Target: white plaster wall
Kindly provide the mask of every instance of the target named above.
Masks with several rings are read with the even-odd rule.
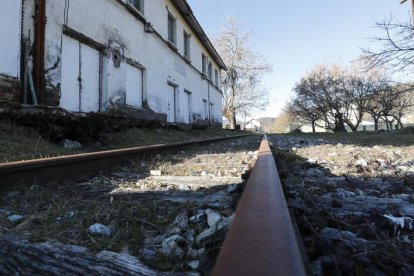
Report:
[[[146,0],[144,13],[146,18],[153,24],[154,29],[167,41],[167,15],[169,10],[177,19],[177,53],[160,38],[155,34],[145,33],[143,23],[133,16],[117,0],[70,0],[67,22],[67,26],[76,31],[111,49],[119,49],[123,54],[125,59],[129,58],[141,64],[145,69],[144,94],[150,108],[157,112],[166,113],[168,105],[167,95],[170,91],[168,82],[177,85],[177,97],[179,105],[177,112],[177,121],[188,123],[188,109],[184,89],[192,92],[193,113],[202,115],[203,111],[203,104],[202,99],[209,99],[208,86],[210,86],[210,102],[214,103],[214,112],[211,116],[221,123],[221,104],[222,98],[220,92],[212,85],[203,80],[200,73],[202,69],[201,59],[202,53],[208,56],[208,52],[204,48],[200,42],[168,0]],[[64,14],[65,1],[47,0],[46,52],[46,69],[55,68],[47,71],[47,79],[52,86],[59,86],[61,79],[61,64],[56,67],[56,61],[60,59],[62,28],[65,18]],[[104,54],[101,71],[102,77],[102,100],[103,108],[107,107],[121,95],[125,96],[126,84],[126,67],[124,62],[118,69],[114,67],[111,50],[107,50]],[[184,51],[183,40],[183,29],[191,34],[191,66],[181,57]],[[214,68],[218,68],[217,64],[212,61]]]
[[[0,17],[0,73],[5,75],[14,77],[18,77],[20,73],[20,50],[21,28],[21,21],[22,5],[21,1],[13,0],[1,0]]]

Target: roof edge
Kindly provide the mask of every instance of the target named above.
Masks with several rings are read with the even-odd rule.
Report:
[[[194,32],[197,36],[200,41],[220,67],[222,69],[227,71],[228,69],[226,65],[212,43],[205,32],[195,16],[190,6],[186,0],[171,0],[171,2],[180,13],[183,17],[186,22]]]

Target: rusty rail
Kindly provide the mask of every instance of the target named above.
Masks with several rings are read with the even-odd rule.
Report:
[[[213,275],[261,275],[305,275],[304,267],[286,202],[273,155],[266,137],[261,144],[258,158],[241,199],[233,222],[228,233],[214,270]]]
[[[203,144],[251,136],[249,135],[238,135],[236,136],[224,137],[191,141],[187,142],[155,145],[115,150],[96,152],[57,157],[6,163],[0,163],[0,192],[13,185],[21,185],[19,184],[31,185],[39,183],[46,184],[60,183],[66,181],[75,181],[93,176],[103,170],[108,170],[118,165],[140,156],[155,152],[162,152],[166,150],[176,149],[197,144]]]

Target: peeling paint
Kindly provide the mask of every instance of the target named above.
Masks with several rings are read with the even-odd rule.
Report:
[[[148,108],[165,115],[168,111],[169,79],[176,83],[176,121],[183,123],[190,123],[190,112],[193,112],[193,122],[205,121],[202,115],[204,106],[203,99],[208,99],[208,104],[212,103],[211,116],[212,123],[221,122],[222,93],[201,76],[203,52],[213,64],[215,70],[219,67],[197,36],[187,24],[186,21],[169,0],[150,0],[145,6],[145,18],[153,25],[154,33],[145,32],[145,22],[118,1],[108,0],[66,0],[64,1],[46,1],[47,16],[45,50],[45,102],[52,105],[62,105],[61,98],[72,91],[65,91],[63,66],[64,58],[63,38],[71,30],[70,37],[78,41],[82,47],[89,47],[99,52],[99,63],[94,70],[99,73],[99,91],[91,96],[93,101],[99,101],[99,111],[105,111],[116,105],[132,105],[141,108]],[[34,30],[32,17],[34,13],[34,0],[24,0],[23,28],[23,37],[30,39],[32,48]],[[173,50],[166,41],[168,39],[167,24],[168,12],[173,13],[177,20],[177,51]],[[191,64],[183,57],[184,45],[181,36],[184,30],[191,35]],[[141,85],[127,83],[131,79],[130,66],[137,67]],[[79,93],[88,93],[88,85],[81,70],[79,70]],[[191,92],[191,107],[189,105],[186,91]],[[65,99],[82,99],[82,95],[78,97],[68,97]],[[80,67],[88,65],[79,63]],[[140,105],[135,101],[141,101]]]

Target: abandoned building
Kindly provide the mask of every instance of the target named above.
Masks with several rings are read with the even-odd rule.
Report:
[[[186,0],[32,0],[3,0],[0,11],[1,35],[0,52],[0,100],[18,101],[22,103],[58,106],[73,112],[105,112],[113,108],[132,107],[139,109],[147,109],[166,115],[167,121],[188,124],[200,122],[221,125],[222,115],[222,93],[220,87],[222,70],[226,70],[226,66],[196,19]]]

